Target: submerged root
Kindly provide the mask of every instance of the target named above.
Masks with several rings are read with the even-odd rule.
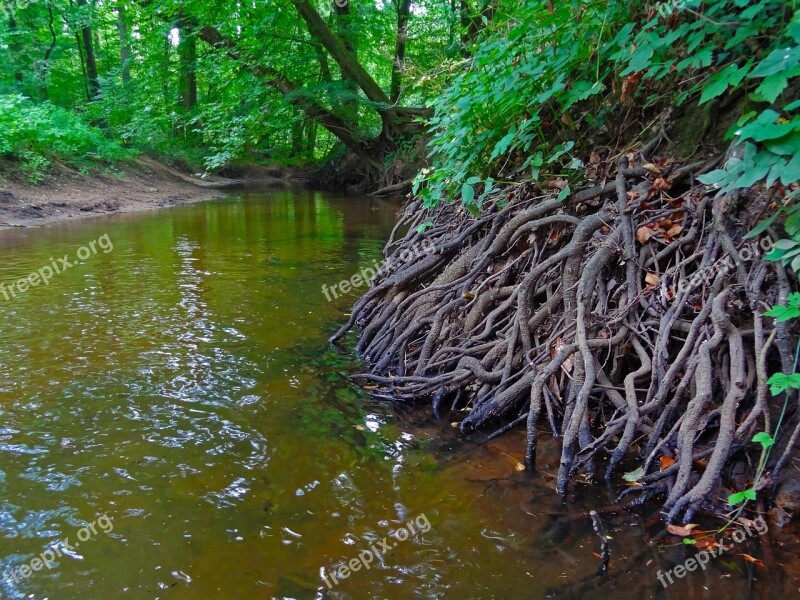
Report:
[[[793,333],[764,315],[791,287],[784,270],[762,258],[773,242],[767,233],[745,241],[741,235],[756,224],[766,197],[711,197],[703,186],[684,185],[689,169],[676,169],[659,177],[622,159],[615,182],[574,194],[564,202],[538,194],[530,183],[514,186],[494,195],[480,218],[472,218],[454,202],[426,210],[411,202],[384,252],[392,264],[402,264],[401,256],[424,242],[437,250],[376,277],[373,287],[357,304],[345,326],[331,340],[335,342],[354,326],[362,327],[356,348],[371,368],[359,377],[376,396],[401,401],[430,400],[437,415],[456,410],[469,412],[460,425],[463,434],[480,429],[497,435],[524,422],[527,428],[526,467],[534,470],[539,427],[543,423],[563,442],[556,489],[563,495],[573,477],[582,470],[592,478],[601,460],[608,479],[624,464],[643,468],[639,489],[646,499],[658,495],[670,521],[688,519],[697,510],[723,496],[723,477],[732,462],[741,458],[754,433],[775,424],[766,381],[768,372],[791,369],[785,349],[794,347]],[[793,439],[780,445],[787,453],[793,451]],[[423,233],[418,226],[428,220],[435,225]]]

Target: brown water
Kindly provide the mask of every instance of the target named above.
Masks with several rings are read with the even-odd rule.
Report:
[[[598,568],[597,543],[583,510],[612,502],[609,490],[581,486],[583,501],[565,508],[557,504],[547,472],[556,456],[542,458],[545,476],[533,479],[516,470],[522,447],[522,433],[513,433],[498,443],[475,445],[457,440],[449,420],[440,423],[369,400],[349,385],[346,376],[359,368],[345,355],[329,349],[325,341],[356,298],[356,292],[329,303],[321,292],[378,259],[397,207],[376,200],[285,192],[249,195],[145,214],[68,224],[42,230],[0,232],[0,283],[11,283],[104,236],[110,242],[67,271],[6,301],[0,293],[0,560],[6,577],[0,580],[0,598],[500,598],[605,597],[606,593],[573,591]],[[641,541],[647,528],[637,516],[608,517],[618,578],[613,591],[622,598],[642,598],[660,591],[655,570],[676,563]],[[721,581],[721,564],[692,581],[731,598],[750,597],[746,573]],[[329,573],[386,539],[390,549],[334,586]],[[23,578],[19,570],[60,539],[61,558]],[[390,536],[414,519],[416,529],[404,542]],[[685,581],[668,590],[670,597],[687,597]],[[104,515],[93,531],[83,528]]]

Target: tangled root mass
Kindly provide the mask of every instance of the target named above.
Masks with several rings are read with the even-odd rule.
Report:
[[[530,183],[507,188],[489,199],[480,218],[472,218],[455,202],[424,210],[417,201],[408,205],[385,250],[386,260],[402,266],[390,273],[380,273],[333,342],[354,327],[361,327],[357,347],[371,371],[358,376],[376,396],[397,401],[429,401],[437,415],[458,410],[468,412],[460,431],[487,430],[494,436],[524,424],[527,429],[526,467],[534,470],[539,427],[544,425],[563,442],[556,486],[561,495],[579,471],[595,478],[599,467],[607,479],[624,464],[644,469],[637,485],[624,492],[638,494],[636,502],[659,497],[669,521],[690,519],[697,510],[726,496],[721,486],[732,486],[726,475],[734,462],[750,459],[751,471],[758,457],[750,440],[756,431],[773,431],[780,409],[770,395],[766,379],[774,371],[792,372],[795,337],[788,326],[763,315],[773,305],[785,301],[794,283],[780,265],[762,258],[773,242],[769,232],[748,240],[742,238],[761,218],[768,200],[756,193],[717,197],[704,186],[690,186],[690,169],[667,167],[662,174],[638,154],[636,166],[622,158],[615,181],[573,194],[565,202],[539,194]],[[774,478],[791,456],[800,426],[790,419],[769,468]],[[437,250],[405,264],[399,256],[425,241]],[[420,223],[435,224],[423,233]]]

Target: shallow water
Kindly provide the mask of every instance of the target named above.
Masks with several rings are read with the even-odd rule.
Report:
[[[372,199],[332,197],[304,191],[237,195],[229,199],[148,213],[67,224],[41,230],[0,232],[0,283],[9,284],[100,238],[96,251],[50,281],[0,300],[0,558],[5,576],[0,582],[0,598],[508,598],[593,597],[595,592],[566,590],[597,570],[597,541],[582,510],[613,502],[607,489],[589,490],[576,505],[559,506],[546,471],[557,463],[555,455],[541,459],[545,476],[533,479],[517,471],[523,439],[519,432],[491,444],[467,444],[457,439],[449,421],[437,423],[415,411],[401,412],[363,397],[345,378],[359,367],[350,358],[327,347],[326,338],[343,319],[357,292],[328,302],[320,286],[332,286],[374,262],[394,222],[396,206]],[[615,560],[637,555],[633,569],[614,586],[620,598],[642,598],[661,589],[654,575],[665,556],[641,542],[647,527],[638,517],[624,515],[609,523]],[[739,574],[723,582],[715,572],[713,588],[731,598],[751,597]],[[62,556],[24,578],[20,570],[56,542]],[[337,583],[329,573],[348,562],[359,568]],[[686,587],[676,584],[668,596],[685,597]]]

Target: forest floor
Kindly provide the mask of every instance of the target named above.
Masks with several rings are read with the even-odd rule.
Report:
[[[0,229],[18,227],[35,227],[62,221],[121,212],[134,212],[197,202],[221,197],[225,190],[243,186],[268,185],[284,187],[290,185],[292,177],[288,172],[279,173],[269,169],[250,169],[243,179],[227,179],[220,177],[201,179],[190,176],[149,158],[142,158],[137,163],[128,165],[116,172],[85,175],[62,165],[38,185],[18,180],[9,164],[0,164]]]

